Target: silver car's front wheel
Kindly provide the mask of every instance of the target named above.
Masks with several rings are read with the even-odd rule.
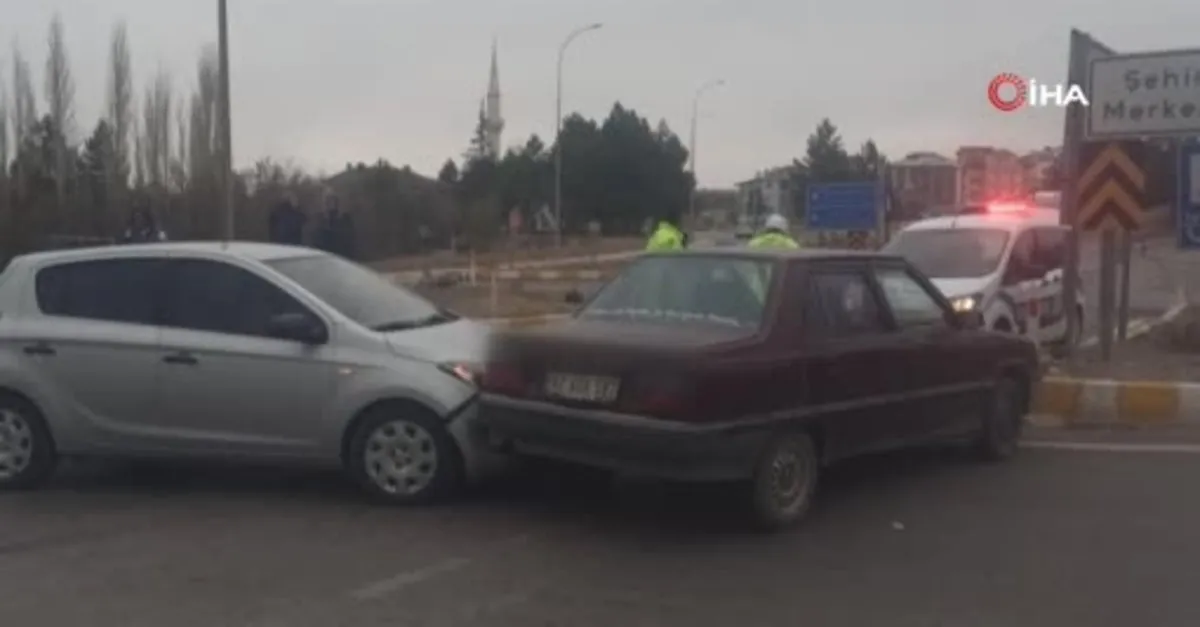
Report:
[[[34,487],[51,474],[55,466],[56,456],[54,443],[40,414],[35,407],[21,399],[5,395],[0,397],[0,489],[20,489]]]
[[[420,425],[408,420],[398,419],[382,423],[369,434],[364,452],[364,465],[368,475],[380,490],[390,494],[402,493],[408,495],[419,493],[428,487],[436,475],[439,462],[437,448],[432,435]]]
[[[460,455],[442,420],[428,411],[397,403],[374,409],[360,421],[353,434],[346,461],[349,472],[370,492],[387,501],[397,503],[423,503],[448,496],[459,488],[462,476]]]

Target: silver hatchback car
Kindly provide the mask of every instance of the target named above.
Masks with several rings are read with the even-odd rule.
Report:
[[[490,472],[495,460],[473,428],[477,393],[473,378],[485,350],[488,327],[443,310],[360,265],[311,249],[243,242],[150,244],[39,253],[18,257],[0,274],[0,489],[32,488],[49,476],[62,456],[185,457],[338,466],[373,494],[391,502],[421,503],[450,495],[463,484]]]

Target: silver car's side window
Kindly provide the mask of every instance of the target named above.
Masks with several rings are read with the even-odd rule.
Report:
[[[166,263],[162,260],[144,258],[140,259],[112,259],[63,263],[39,269],[35,278],[36,305],[44,315],[124,323],[154,325],[158,323],[156,299]]]
[[[251,272],[229,264],[210,260],[191,259],[173,261],[169,268],[165,303],[163,309],[165,326],[192,330],[239,335],[269,337],[268,326],[271,318],[283,314],[296,313],[317,318],[312,312],[283,290]]]

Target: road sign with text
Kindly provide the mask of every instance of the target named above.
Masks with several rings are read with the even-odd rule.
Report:
[[[1178,211],[1177,216],[1178,242],[1180,248],[1191,250],[1200,249],[1200,144],[1190,142],[1182,145],[1179,151],[1178,192],[1176,206]]]
[[[806,229],[816,231],[872,231],[878,228],[881,195],[879,183],[872,181],[860,182],[813,184],[808,188],[808,201],[806,213]]]
[[[1111,230],[1135,231],[1140,228],[1145,213],[1145,201],[1146,175],[1141,165],[1144,144],[1135,141],[1084,143],[1081,147],[1079,164],[1081,172],[1078,182],[1078,226],[1085,231]]]

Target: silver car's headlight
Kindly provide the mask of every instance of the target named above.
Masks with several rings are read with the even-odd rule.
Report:
[[[981,308],[982,304],[982,294],[975,294],[975,295],[952,298],[951,304],[955,312],[963,312],[977,310]]]

